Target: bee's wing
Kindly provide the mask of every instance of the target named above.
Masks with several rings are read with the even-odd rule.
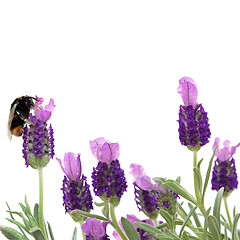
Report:
[[[14,116],[15,110],[18,104],[17,102],[11,109],[9,114],[8,123],[8,136],[11,141],[12,137],[12,134],[10,130],[11,124]]]

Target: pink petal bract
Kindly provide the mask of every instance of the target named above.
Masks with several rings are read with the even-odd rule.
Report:
[[[180,95],[181,95],[184,105],[187,106],[192,105],[194,109],[195,108],[197,104],[197,100],[198,92],[197,87],[195,82],[192,78],[188,77],[184,77],[179,80],[179,86],[177,90]]]
[[[240,143],[239,143],[235,146],[230,146],[230,142],[231,143],[229,140],[225,140],[223,143],[223,148],[220,149],[220,140],[219,138],[215,138],[215,141],[213,145],[213,151],[218,145],[218,149],[217,147],[215,155],[221,161],[226,161],[230,159],[236,151],[236,148],[240,146]]]
[[[133,162],[130,166],[131,171],[129,173],[133,175],[134,179],[134,181],[139,177],[145,175],[144,170],[144,169],[141,165],[134,163]]]

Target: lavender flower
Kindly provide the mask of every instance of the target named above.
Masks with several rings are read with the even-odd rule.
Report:
[[[167,211],[173,216],[176,214],[177,208],[177,199],[178,195],[167,189],[158,183],[152,183],[151,178],[144,173],[144,169],[141,165],[135,164],[131,164],[130,167],[131,171],[129,172],[133,175],[134,179],[133,185],[134,185],[135,200],[139,211],[142,211],[147,216],[152,219],[156,219],[158,215],[160,209]]]
[[[48,127],[46,122],[50,117],[54,107],[54,101],[51,99],[49,104],[45,108],[51,108],[51,112],[42,109],[42,106],[34,107],[36,115],[30,114],[30,126],[24,126],[23,143],[23,157],[25,160],[25,164],[27,167],[30,166],[36,169],[39,167],[45,167],[54,155],[54,144],[53,129],[51,125]],[[48,117],[42,117],[48,114]],[[39,100],[35,102],[39,104]],[[39,98],[36,96],[37,100]],[[42,103],[43,99],[40,102]]]
[[[114,198],[116,202],[115,201],[116,206],[119,203],[120,199],[127,188],[127,184],[124,172],[121,168],[118,158],[120,154],[119,151],[119,143],[111,143],[107,141],[103,138],[98,138],[93,141],[90,141],[90,147],[94,156],[99,160],[98,164],[96,168],[93,168],[92,177],[92,185],[94,189],[94,193],[98,196],[103,200],[107,202],[109,198]]]
[[[178,93],[181,95],[184,105],[181,105],[179,111],[179,127],[178,132],[179,130],[179,137],[181,144],[187,146],[191,150],[197,151],[203,146],[208,143],[210,138],[211,134],[209,127],[208,119],[207,114],[201,104],[197,104],[197,97],[198,93],[196,84],[192,78],[188,77],[182,77],[179,81]]]
[[[87,179],[83,174],[82,176],[81,167],[80,155],[76,156],[74,153],[68,152],[69,153],[65,153],[64,158],[64,167],[63,167],[61,159],[57,158],[58,161],[63,171],[66,175],[67,176],[64,176],[62,191],[63,191],[63,204],[65,208],[66,213],[71,211],[77,209],[89,212],[92,208],[93,209],[91,192],[90,191],[89,187],[90,187],[87,183]]]
[[[215,154],[217,157],[212,173],[212,181],[211,179],[212,186],[212,190],[217,190],[217,192],[220,188],[224,187],[224,193],[227,197],[232,191],[238,187],[238,183],[236,170],[235,161],[232,157],[236,150],[236,148],[240,146],[240,142],[237,146],[230,147],[230,141],[226,140],[223,144],[223,148],[221,149],[218,147]],[[216,138],[213,146],[213,150],[215,149],[218,144],[219,147],[220,142],[220,138]]]
[[[84,224],[82,225],[82,229],[83,231],[86,235],[86,240],[110,240],[110,239],[106,232],[106,227],[110,222],[111,221],[106,222],[102,222],[99,220],[92,218],[88,218]]]

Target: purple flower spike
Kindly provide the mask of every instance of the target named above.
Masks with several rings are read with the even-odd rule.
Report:
[[[104,201],[108,201],[108,198],[116,196],[119,198],[116,198],[116,206],[119,202],[121,197],[127,188],[127,184],[124,172],[121,168],[118,158],[120,154],[119,151],[119,143],[111,143],[107,141],[103,138],[98,138],[93,141],[90,141],[90,147],[94,156],[99,160],[97,167],[93,168],[92,177],[92,185],[94,189],[95,194],[100,197]]]
[[[119,155],[120,155],[119,150],[119,144],[117,143],[111,143],[107,141],[103,138],[98,138],[90,142],[90,147],[94,156],[99,160],[99,161],[108,163],[109,164],[110,162],[115,160],[118,159]]]
[[[211,134],[209,126],[207,114],[201,104],[197,104],[197,97],[198,93],[197,89],[196,84],[193,79],[188,77],[184,77],[179,80],[180,84],[178,88],[178,93],[180,93],[183,100],[184,105],[181,105],[179,111],[179,130],[178,128],[179,134],[179,139],[182,145],[187,146],[190,150],[194,151],[198,151],[201,147],[208,143],[210,138]]]
[[[51,97],[49,104],[44,107],[41,106],[43,105],[41,105],[44,100],[42,99],[44,98],[40,98],[36,96],[36,100],[37,98],[36,105],[39,107],[34,107],[33,110],[34,108],[35,115],[37,118],[38,119],[42,121],[40,122],[47,122],[50,118],[52,113],[55,106],[54,103],[54,101]]]
[[[76,155],[74,153],[71,152],[65,153],[64,158],[64,167],[63,167],[61,159],[57,158],[56,158],[58,161],[64,173],[65,173],[69,180],[73,180],[77,181],[80,179],[81,173],[81,167],[80,154],[78,154],[77,158]]]
[[[178,92],[181,96],[184,104],[184,106],[188,106],[192,105],[195,110],[195,108],[197,104],[197,100],[198,92],[196,84],[192,78],[188,77],[184,77],[179,80],[179,83]]]
[[[64,165],[63,167],[61,159],[57,158],[58,161],[63,171],[66,175],[67,176],[64,176],[62,191],[63,191],[63,204],[65,207],[65,212],[69,212],[73,210],[77,209],[89,212],[92,208],[93,209],[91,192],[90,191],[90,187],[87,183],[87,179],[81,172],[81,167],[80,154],[77,155],[77,156],[73,153],[69,152],[64,154]]]
[[[37,169],[39,167],[45,167],[48,163],[51,158],[53,158],[54,154],[54,143],[53,130],[51,124],[49,128],[47,128],[47,123],[45,122],[41,122],[41,120],[36,118],[36,116],[34,116],[30,115],[30,120],[32,124],[28,127],[27,124],[24,128],[23,141],[23,157],[25,160],[25,164],[28,168],[29,165],[33,168]]]
[[[217,148],[215,155],[217,156],[213,170],[211,184],[212,182],[212,190],[217,190],[217,192],[220,188],[224,187],[224,193],[227,197],[234,189],[237,189],[238,185],[237,175],[236,170],[235,161],[232,157],[236,150],[236,148],[240,146],[240,142],[237,146],[230,147],[230,141],[226,140],[223,144],[223,148],[221,149]],[[220,138],[216,138],[214,143],[213,146],[213,150],[215,149],[218,144],[219,147],[220,142]]]
[[[86,240],[110,240],[110,239],[106,233],[106,227],[110,222],[111,221],[106,222],[102,222],[99,220],[92,218],[88,218],[84,224],[82,225],[82,229],[83,231],[86,235]]]

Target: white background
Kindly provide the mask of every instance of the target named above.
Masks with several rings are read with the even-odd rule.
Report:
[[[177,90],[179,79],[184,76],[192,77],[197,83],[199,92],[198,103],[202,103],[208,113],[212,135],[210,143],[198,152],[198,159],[204,157],[203,176],[211,156],[214,138],[218,136],[223,140],[228,139],[235,145],[240,142],[239,107],[239,87],[240,73],[239,69],[240,47],[239,25],[240,19],[238,1],[130,1],[58,1],[0,1],[0,77],[1,81],[0,96],[1,103],[0,138],[1,161],[0,170],[0,225],[12,225],[5,220],[8,215],[5,202],[8,201],[13,210],[20,210],[17,202],[23,202],[25,193],[32,207],[38,200],[38,172],[30,168],[26,169],[22,155],[22,138],[13,138],[11,143],[7,137],[7,123],[10,106],[15,98],[23,95],[40,96],[48,102],[51,97],[55,100],[56,107],[50,121],[55,131],[55,157],[63,158],[64,153],[70,151],[81,154],[83,170],[90,184],[92,168],[98,164],[92,155],[89,146],[89,141],[102,136],[109,140],[120,144],[120,157],[121,165],[127,176],[128,192],[124,194],[120,205],[116,212],[118,219],[128,213],[135,214],[140,218],[145,218],[138,211],[134,201],[132,178],[128,173],[130,163],[141,163],[149,176],[175,178],[180,175],[184,186],[193,194],[192,167],[192,153],[180,144],[178,137],[178,109],[182,102]],[[55,158],[44,170],[44,217],[51,223],[56,239],[71,239],[74,226],[78,226],[64,212],[61,189],[63,174]],[[229,200],[231,205],[238,204],[240,195],[239,190],[234,192]],[[215,193],[208,193],[206,208],[212,204]],[[240,169],[240,149],[235,156],[237,169]],[[93,201],[99,201],[95,196]],[[107,231],[111,235],[112,229]]]

